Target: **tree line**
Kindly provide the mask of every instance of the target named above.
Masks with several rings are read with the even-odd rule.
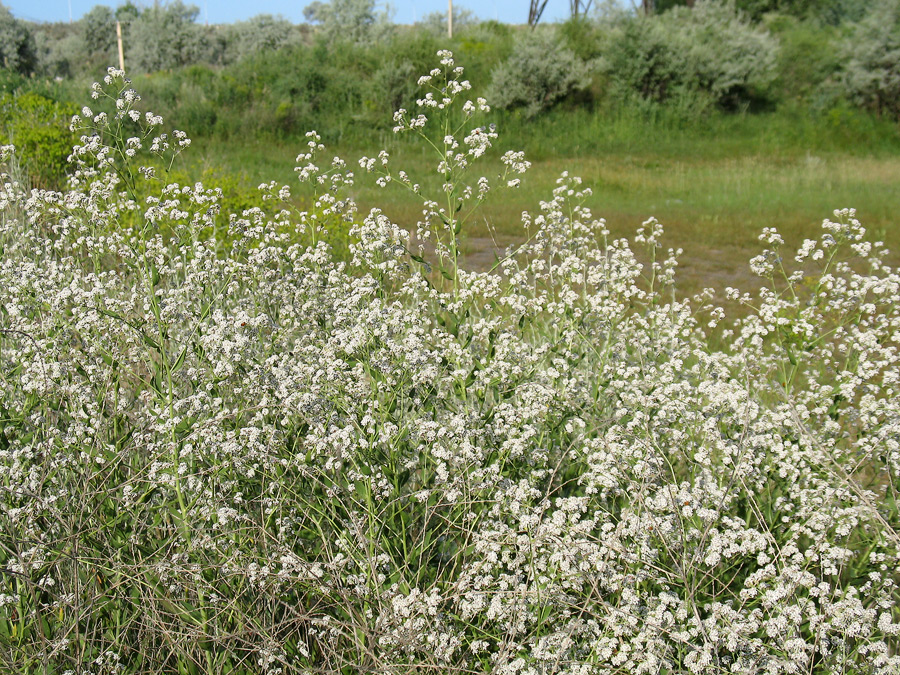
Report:
[[[452,48],[497,106],[531,117],[557,105],[592,107],[626,106],[651,114],[660,108],[692,120],[709,111],[751,111],[798,105],[815,113],[848,106],[900,119],[900,0],[634,0],[630,3],[570,0],[572,18],[562,23],[513,26],[477,19],[469,10],[454,7],[454,39],[446,37],[447,16],[437,12],[413,26],[399,26],[372,0],[314,1],[306,7],[304,24],[265,14],[224,26],[200,23],[198,8],[178,0],[143,7],[128,1],[113,9],[99,4],[74,23],[31,23],[19,20],[0,4],[0,87],[9,94],[45,77],[64,81],[97,77],[108,65],[117,63],[116,22],[123,28],[126,68],[131,75],[158,73],[149,88],[200,129],[244,129],[249,120],[226,122],[229,106],[253,107],[262,127],[290,134],[325,117],[339,128],[415,102],[408,75],[421,70],[437,48]]]

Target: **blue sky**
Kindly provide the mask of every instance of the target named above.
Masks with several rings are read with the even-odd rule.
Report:
[[[294,22],[303,22],[302,10],[311,0],[209,0],[185,0],[186,4],[195,4],[200,10],[198,21],[213,23],[228,23],[249,18],[258,14],[279,14]],[[70,16],[76,20],[95,5],[102,4],[112,7],[122,4],[123,0],[0,0],[16,17],[33,21],[68,21]],[[526,23],[530,0],[458,0],[454,3],[471,11],[483,19],[495,19],[508,23]],[[446,11],[447,0],[389,0],[394,10],[393,19],[396,23],[411,23],[429,13],[437,11]],[[567,17],[569,10],[569,0],[549,0],[541,21],[550,21]],[[136,0],[135,5],[151,5],[152,0]],[[375,0],[383,5],[384,0]]]

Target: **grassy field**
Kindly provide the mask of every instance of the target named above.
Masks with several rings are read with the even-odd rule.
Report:
[[[702,288],[752,283],[748,260],[761,249],[757,237],[763,227],[777,227],[791,247],[817,235],[819,225],[835,208],[854,207],[874,238],[884,240],[893,251],[900,251],[900,231],[895,227],[900,205],[900,147],[896,127],[859,123],[858,119],[814,121],[777,114],[766,116],[719,117],[694,129],[629,120],[613,120],[576,114],[568,117],[550,116],[531,127],[513,123],[509,142],[501,132],[500,149],[523,147],[533,164],[520,189],[494,194],[465,233],[464,249],[471,267],[482,270],[493,262],[495,249],[522,240],[521,211],[537,212],[540,200],[547,200],[562,171],[581,176],[594,193],[587,202],[597,218],[605,218],[614,236],[629,236],[647,217],[656,216],[666,227],[665,245],[684,249],[680,289],[686,296]],[[294,185],[294,159],[301,144],[275,144],[256,141],[229,143],[200,139],[191,154],[194,171],[216,168],[239,177],[248,186],[273,179]],[[378,206],[403,227],[413,227],[422,208],[414,196],[397,187],[378,188],[366,176],[359,176],[354,194],[363,208]],[[419,177],[432,175],[431,189],[439,188],[432,161],[421,146],[409,145],[383,133],[378,139],[392,152],[392,165]],[[380,148],[353,146],[328,149],[351,162]],[[484,173],[499,173],[500,162],[486,163]]]

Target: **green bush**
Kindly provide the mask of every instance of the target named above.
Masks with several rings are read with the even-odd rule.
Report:
[[[194,22],[200,10],[195,5],[186,5],[180,0],[176,0],[163,6],[157,5],[144,10],[131,25],[127,42],[126,65],[129,69],[145,72],[153,72],[192,64],[198,62],[205,49],[203,29]]]
[[[0,97],[0,144],[12,144],[17,147],[20,160],[33,188],[58,188],[63,184],[68,164],[67,159],[72,149],[75,136],[67,129],[69,121],[76,111],[74,106],[56,102],[39,94],[38,93],[7,94]]]
[[[233,62],[256,54],[265,51],[277,50],[301,40],[301,35],[299,28],[283,17],[266,14],[260,14],[246,21],[235,23],[224,27],[224,31],[218,31],[224,39],[223,49],[224,53],[222,60],[227,63]]]
[[[843,45],[842,55],[846,64],[842,80],[848,96],[855,102],[877,113],[900,118],[900,3],[896,0],[884,0],[864,19],[857,24]]]
[[[331,0],[326,3],[314,2],[303,11],[309,20],[321,24],[322,33],[328,42],[366,44],[370,44],[386,38],[390,35],[393,26],[389,19],[388,11],[378,12],[375,0]]]
[[[16,19],[4,5],[0,2],[0,68],[6,69],[23,74],[30,74],[35,70],[37,63],[37,56],[34,36],[24,23]]]
[[[0,69],[0,93],[12,93],[22,86],[25,80],[20,74],[10,70]]]
[[[601,63],[614,97],[627,100],[641,99],[658,103],[673,102],[690,111],[701,110],[711,104],[728,109],[739,108],[759,97],[775,78],[777,43],[767,31],[754,25],[730,3],[703,1],[691,8],[679,7],[656,17],[637,17],[622,19],[612,24],[605,53]]]
[[[116,16],[110,8],[102,5],[97,5],[79,20],[80,33],[79,37],[82,43],[86,58],[91,64],[94,69],[101,69],[118,62],[117,45]]]
[[[573,17],[566,21],[559,24],[557,28],[557,33],[561,43],[583,61],[590,61],[598,58],[602,55],[603,47],[602,24],[579,15],[579,17]]]
[[[809,21],[800,21],[793,17],[785,15],[775,15],[765,23],[779,42],[776,65],[776,76],[772,84],[772,96],[781,101],[801,101],[820,107],[827,102],[827,85],[837,72],[841,63],[839,35],[836,29],[828,28]]]
[[[447,11],[438,11],[430,13],[423,17],[421,21],[415,25],[421,28],[436,35],[441,36],[448,34],[447,15]],[[453,30],[454,34],[471,28],[478,24],[478,19],[476,15],[468,9],[454,5],[453,10]]]
[[[574,92],[587,88],[590,83],[590,72],[588,66],[569,49],[562,45],[552,33],[542,31],[523,34],[518,40],[509,58],[494,71],[490,92],[490,97],[499,108],[522,108],[527,116],[532,117],[552,106],[561,99]]]

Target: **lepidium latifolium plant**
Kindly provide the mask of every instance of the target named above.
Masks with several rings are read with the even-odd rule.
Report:
[[[216,188],[170,182],[165,169],[188,140],[147,113],[119,70],[91,91],[110,112],[86,111],[73,122],[82,131],[66,191],[25,190],[5,168],[0,200],[0,671],[14,673],[497,673],[502,675],[688,673],[892,675],[900,670],[897,490],[900,486],[900,278],[851,210],[837,211],[818,237],[790,255],[774,228],[763,231],[765,251],[750,264],[766,283],[756,295],[725,289],[745,310],[733,318],[716,305],[714,290],[687,301],[676,294],[678,251],[662,249],[663,227],[651,218],[631,240],[615,239],[585,205],[590,191],[569,173],[523,222],[523,245],[507,252],[490,273],[467,270],[458,240],[490,189],[513,185],[527,165],[521,154],[507,155],[505,175],[473,180],[470,168],[495,141],[486,101],[466,102],[468,86],[449,52],[439,53],[439,67],[423,78],[422,116],[399,111],[394,124],[432,148],[445,186],[437,196],[423,194],[423,219],[411,234],[376,210],[360,218],[349,194],[355,177],[341,159],[317,165],[325,150],[314,132],[298,157],[298,179],[312,186],[312,198],[292,208],[291,186],[263,183],[264,207],[222,215]],[[395,170],[382,152],[360,164],[378,180],[421,193],[427,181]],[[350,228],[350,260],[337,261],[331,239]],[[2,165],[14,168],[14,148],[4,147]]]
[[[454,298],[458,298],[462,280],[459,274],[460,238],[466,225],[496,185],[508,188],[517,188],[522,180],[518,177],[531,166],[522,152],[508,151],[502,156],[503,172],[492,181],[486,176],[474,177],[474,165],[485,156],[498,136],[494,124],[476,124],[491,110],[485,98],[477,98],[474,102],[465,96],[471,89],[470,81],[463,79],[464,67],[456,65],[451,51],[438,51],[439,66],[418,79],[418,86],[425,90],[422,98],[417,99],[417,107],[422,111],[415,114],[401,108],[395,112],[393,132],[415,134],[430,151],[442,182],[439,194],[430,194],[404,170],[392,170],[388,153],[382,150],[375,158],[363,157],[358,161],[361,168],[378,176],[377,184],[383,188],[394,182],[420,198],[423,206],[422,218],[416,225],[417,254],[401,245],[396,250],[411,254],[412,260],[428,268],[428,264],[422,256],[428,243],[433,247],[440,274],[452,284]],[[369,215],[372,222],[384,217],[378,211]]]

